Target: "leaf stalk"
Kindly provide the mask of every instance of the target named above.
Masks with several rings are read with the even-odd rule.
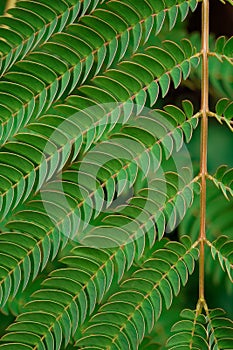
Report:
[[[202,75],[201,98],[201,111],[202,115],[201,128],[201,139],[200,162],[201,192],[200,201],[200,237],[199,235],[200,243],[200,256],[199,279],[199,299],[204,301],[204,271],[205,255],[206,225],[206,186],[207,164],[207,156],[208,134],[208,124],[209,102],[209,78],[208,63],[209,41],[209,0],[203,0],[202,5]]]

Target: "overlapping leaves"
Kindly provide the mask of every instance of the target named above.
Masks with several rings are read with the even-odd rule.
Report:
[[[34,294],[34,300],[26,305],[25,311],[17,318],[17,322],[11,325],[7,334],[2,340],[9,342],[0,346],[4,349],[11,345],[12,349],[21,348],[40,348],[46,346],[50,349],[60,349],[63,336],[66,344],[79,325],[84,322],[88,312],[92,313],[97,301],[100,301],[112,283],[114,254],[110,254],[105,251],[83,247],[73,249],[72,255],[61,259],[68,266],[52,272],[50,277],[44,283],[44,288]],[[103,342],[108,340],[108,334],[113,328],[117,329],[121,326],[120,322],[124,322],[124,332],[119,334],[119,339],[111,339],[118,344],[141,342],[146,329],[151,329],[155,320],[160,316],[163,297],[168,308],[171,303],[174,295],[178,294],[181,284],[186,285],[188,274],[193,272],[194,262],[198,257],[198,250],[192,245],[188,237],[184,237],[181,243],[170,242],[165,244],[164,248],[155,251],[152,257],[143,264],[142,268],[135,272],[131,279],[123,282],[121,291],[113,295],[108,303],[102,306],[100,312],[95,315],[93,319],[97,335],[87,336],[80,340],[79,343],[86,343],[94,338],[97,346],[100,330]],[[101,331],[103,322],[102,318],[107,320],[111,317],[115,326],[107,327],[107,334],[103,335]],[[123,313],[119,315],[117,304],[125,304]],[[31,335],[25,344],[24,336],[25,332]],[[148,289],[140,282],[147,278]],[[130,299],[130,293],[135,297]],[[89,327],[84,334],[89,333]],[[141,322],[136,323],[139,317]],[[43,313],[43,320],[40,319]]]
[[[232,289],[232,266],[231,268],[232,260],[231,255],[232,227],[233,222],[232,213],[232,199],[226,199],[223,195],[212,183],[208,183],[207,190],[207,199],[208,203],[206,217],[206,223],[207,243],[211,249],[212,254],[206,254],[206,261],[205,268],[206,272],[210,277],[214,284],[223,284],[226,288],[227,291],[231,293]],[[181,235],[188,230],[194,241],[198,237],[199,229],[199,222],[197,214],[199,210],[199,196],[197,193],[196,195],[191,209],[188,210],[184,219],[181,223],[179,229]],[[226,255],[225,257],[221,255],[221,251],[216,250],[215,245],[219,248],[223,245],[223,251]],[[221,216],[218,215],[218,206],[221,206],[223,211]],[[229,248],[227,251],[227,241],[229,241]],[[228,267],[226,270],[225,266],[225,260]],[[224,244],[226,244],[226,249],[225,251]],[[213,269],[216,273],[212,273]],[[219,263],[215,262],[216,259]]]
[[[81,239],[81,235],[83,230],[82,240],[90,240],[94,232],[89,229],[87,236],[84,229],[93,224],[91,220],[100,214],[104,205],[107,209],[112,203],[115,196],[119,197],[126,186],[131,187],[135,184],[138,174],[142,172],[144,177],[150,169],[154,171],[159,167],[163,158],[163,152],[168,159],[172,155],[173,148],[180,149],[183,143],[183,132],[189,141],[193,129],[197,124],[196,116],[192,117],[192,113],[186,117],[182,111],[167,105],[166,112],[156,111],[149,115],[145,124],[145,117],[141,119],[142,123],[140,132],[134,122],[123,128],[122,133],[126,143],[116,143],[114,138],[106,142],[100,143],[98,149],[89,152],[83,161],[72,164],[63,174],[61,179],[50,181],[40,194],[29,202],[30,207],[19,212],[7,223],[7,227],[16,232],[11,234],[5,233],[0,235],[3,254],[7,249],[12,251],[12,261],[5,260],[1,283],[4,295],[2,305],[6,302],[11,290],[14,294],[18,291],[21,273],[24,274],[24,288],[28,283],[33,261],[33,279],[38,274],[40,267],[44,268],[51,256],[52,260],[57,254],[60,247],[64,247],[69,238]],[[136,217],[130,215],[130,205],[138,206],[134,213],[141,213],[140,220],[146,220],[145,226],[151,246],[155,240],[157,231],[160,239],[163,235],[166,221],[173,225],[181,218],[192,201],[192,179],[187,180],[189,176],[184,176],[184,180],[174,173],[167,173],[167,182],[158,178],[152,181],[150,193],[141,191],[138,198],[132,199],[132,203],[119,215],[128,215],[130,234],[140,237],[137,246],[139,257],[143,252],[145,235]],[[128,251],[127,266],[131,265],[135,252],[134,240],[130,239],[131,250]],[[122,243],[127,242],[129,234],[124,232],[124,237],[118,236]],[[150,196],[157,191],[158,199],[154,202]],[[186,101],[184,105],[188,111],[192,111],[190,103]],[[106,225],[108,220],[115,222],[114,215],[104,219]],[[148,198],[150,206],[143,209],[142,204],[146,202]],[[119,229],[114,225],[112,229],[123,234],[124,230]],[[94,227],[96,239],[101,228]],[[172,117],[171,111],[175,112],[181,119]],[[160,126],[160,131],[157,135],[156,125]],[[135,137],[130,136],[135,129]],[[17,231],[25,233],[19,236]],[[106,227],[104,232],[111,232]],[[165,126],[161,129],[163,119]],[[151,130],[154,125],[154,136]],[[115,158],[117,151],[119,160]],[[12,277],[18,282],[13,283]],[[96,173],[93,178],[93,173],[96,168]],[[110,159],[106,162],[107,154]],[[169,213],[173,214],[169,220]]]
[[[125,51],[131,42],[129,32],[132,31],[133,39],[133,45],[132,52],[136,51],[141,41],[142,33],[141,20],[145,21],[144,15],[147,15],[151,22],[150,34],[155,16],[160,14],[162,26],[167,11],[170,7],[166,8],[161,0],[159,7],[148,5],[144,7],[146,13],[142,13],[138,10],[138,6],[134,4],[121,3],[117,1],[111,1],[102,9],[96,10],[91,16],[83,16],[79,22],[69,26],[62,32],[58,33],[34,52],[30,52],[24,59],[16,63],[0,83],[1,101],[1,145],[5,142],[30,120],[35,118],[47,110],[52,103],[63,95],[69,94],[78,84],[82,84],[93,70],[96,75],[102,67],[109,68],[116,57],[117,62],[125,55]],[[170,20],[175,25],[179,6],[175,1],[168,12]],[[181,71],[176,68],[172,74],[177,85],[181,78]],[[118,12],[122,6],[125,14],[126,18],[120,19]],[[164,90],[168,84],[168,78],[163,78],[160,84],[165,85]],[[194,10],[197,0],[190,2],[190,7]],[[185,7],[189,10],[189,2],[186,1],[180,5],[187,3]],[[174,49],[179,58],[181,54]],[[86,5],[85,9],[90,2],[84,2]],[[186,49],[190,52],[189,44]],[[94,67],[96,59],[98,65]],[[111,21],[111,25],[105,21]],[[143,0],[144,5],[148,3]],[[163,52],[159,52],[162,57]],[[17,89],[13,88],[17,85]]]
[[[2,75],[17,60],[21,59],[30,51],[41,43],[46,41],[50,38],[52,34],[61,31],[67,25],[73,22],[81,12],[84,14],[90,5],[90,9],[97,5],[98,1],[92,1],[92,5],[87,1],[83,1],[83,6],[81,1],[69,0],[59,0],[50,4],[50,7],[46,1],[18,1],[15,7],[8,10],[9,16],[3,16],[0,18],[1,34],[1,54],[0,59],[1,67],[0,71]]]
[[[231,101],[227,98],[221,98],[217,103],[215,109],[216,111],[214,115],[213,113],[213,116],[217,118],[220,123],[226,122],[225,123],[227,124],[231,131],[233,130],[232,127],[233,109],[233,102]],[[212,115],[212,113],[210,114]]]
[[[231,282],[233,282],[233,241],[231,240],[226,236],[220,236],[212,243],[208,241],[207,243],[211,249],[211,252],[214,259],[216,258],[218,259],[222,269],[227,272],[228,275]]]
[[[206,230],[207,236],[209,240],[214,241],[218,236],[222,235],[226,235],[232,238],[232,231],[231,229],[233,221],[232,214],[232,199],[228,200],[224,197],[223,193],[221,193],[212,182],[207,182],[207,200],[209,204],[207,207],[206,220]],[[199,222],[197,213],[199,212],[200,199],[198,191],[195,196],[193,204],[191,209],[189,209],[184,219],[180,225],[180,233],[184,234],[188,229],[193,239],[193,240],[197,239],[199,230]],[[218,204],[223,209],[222,216],[217,215],[218,211]]]
[[[104,295],[111,285],[114,269],[110,254],[105,251],[83,247],[78,247],[73,250],[71,255],[63,259],[63,263],[67,266],[58,270],[54,270],[49,278],[44,281],[44,288],[35,292],[32,301],[26,305],[24,313],[18,316],[17,322],[11,325],[8,334],[2,339],[11,345],[11,349],[26,348],[29,346],[34,349],[37,348],[60,349],[63,337],[66,346],[76,330],[79,324],[83,323],[88,314],[93,312],[96,303],[101,301]],[[25,342],[25,332],[30,335]],[[10,345],[1,345],[0,348],[6,348]]]
[[[221,59],[226,59],[229,63],[233,64],[233,37],[232,37],[227,40],[226,37],[222,36],[218,38],[215,45],[215,53],[218,59],[223,60]]]
[[[223,349],[231,349],[233,345],[233,322],[229,319],[225,317],[225,311],[221,309],[208,310],[207,316],[197,310],[193,311],[188,309],[182,310],[181,316],[184,320],[177,322],[173,327],[171,331],[177,333],[170,337],[168,341],[167,348],[171,350],[178,350],[195,349],[199,350],[208,349],[218,350]]]
[[[206,319],[204,315],[200,314],[196,311],[186,309],[181,312],[181,317],[185,319],[176,323],[172,328],[172,332],[177,333],[170,337],[167,343],[167,348],[171,350],[184,350],[189,349],[208,350],[209,348],[207,340]]]
[[[186,169],[172,170],[171,155],[191,139],[201,113],[194,114],[192,104],[186,100],[182,104],[183,109],[170,105],[145,115],[141,112],[146,105],[154,106],[160,94],[163,99],[167,94],[171,84],[176,88],[189,77],[192,67],[197,69],[202,52],[186,39],[178,42],[167,40],[156,46],[153,39],[167,23],[170,30],[196,8],[198,1],[194,0],[110,0],[59,0],[48,4],[47,0],[19,1],[8,13],[0,18],[1,52],[0,108],[1,130],[0,175],[2,231],[0,235],[0,309],[7,314],[7,304],[34,279],[67,246],[61,261],[62,267],[53,270],[43,283],[43,287],[36,292],[2,339],[1,349],[19,350],[34,349],[47,350],[66,348],[73,336],[77,341],[76,346],[88,349],[137,349],[160,315],[163,306],[168,308],[193,271],[198,255],[196,231],[200,230],[196,200],[181,229],[195,238],[195,243],[185,236],[180,243],[163,240],[164,234],[172,231],[184,217],[188,208],[193,202],[194,192],[198,192],[199,175],[195,177]],[[187,320],[176,323],[173,329],[176,333],[168,342],[169,349],[232,349],[232,324],[218,308],[202,316],[199,309],[195,312],[186,309],[182,314]],[[209,56],[211,84],[225,97],[216,104],[216,113],[209,112],[232,129],[232,104],[228,98],[232,98],[232,38],[220,37]],[[223,211],[221,221],[217,215],[219,200],[214,190],[207,195],[211,200],[207,211],[208,245],[213,256],[232,281],[232,242],[229,238],[232,220],[232,202],[221,202]],[[232,169],[221,166],[214,175],[206,175],[228,197],[232,196]],[[67,244],[72,238],[78,246],[68,251]],[[126,203],[116,207],[114,201],[123,200],[126,194]],[[145,342],[145,348],[158,347]],[[118,285],[127,272],[127,277]]]
[[[208,178],[214,182],[217,187],[221,189],[224,195],[228,200],[229,198],[228,196],[232,197],[233,195],[233,169],[229,169],[227,166],[223,165],[218,168],[216,172],[213,176],[209,175]]]
[[[67,161],[73,149],[73,159],[77,156],[83,141],[83,135],[86,134],[86,151],[91,143],[103,135],[105,130],[109,131],[117,123],[125,123],[134,111],[133,100],[136,104],[137,109],[134,113],[139,114],[148,99],[152,105],[156,102],[160,89],[163,95],[167,94],[170,83],[170,75],[176,88],[180,83],[182,75],[185,80],[190,72],[191,64],[196,65],[200,61],[189,41],[185,40],[180,46],[170,41],[164,42],[165,51],[157,47],[151,47],[143,54],[136,54],[132,61],[121,62],[119,69],[109,70],[104,75],[95,78],[92,85],[85,85],[79,89],[80,94],[68,98],[66,104],[59,105],[48,114],[28,126],[30,132],[20,133],[15,136],[17,141],[7,142],[0,155],[0,159],[3,169],[3,175],[1,179],[1,185],[2,191],[1,200],[5,208],[1,215],[2,219],[6,216],[8,212],[26,199],[31,192],[39,190],[43,183],[49,179],[55,172],[62,168]],[[185,120],[185,114],[175,107],[167,107],[169,113],[181,122]],[[184,107],[187,117],[191,119],[193,112],[193,106],[184,101]],[[192,126],[185,123],[184,128],[187,138],[191,136]],[[143,79],[134,78],[140,69]],[[15,170],[10,167],[12,161],[15,165]],[[155,58],[158,53],[162,54],[161,58]],[[80,104],[85,111],[80,112]],[[114,104],[107,106],[103,103]],[[177,131],[177,138],[181,138]],[[123,80],[126,86],[121,85]],[[122,109],[124,114],[121,118]]]
[[[82,338],[77,341],[77,345],[86,348],[90,348],[93,343],[98,347],[117,349],[136,349],[143,339],[145,332],[150,332],[161,313],[163,300],[168,309],[171,305],[174,296],[179,293],[181,284],[185,285],[188,278],[188,274],[193,272],[195,260],[198,258],[198,250],[191,243],[189,239],[185,237],[182,243],[169,242],[161,249],[156,250],[152,257],[143,264],[142,268],[136,271],[130,278],[123,282],[119,291],[111,296],[107,302],[101,306],[98,312],[93,316],[89,322],[89,326],[84,329]]]

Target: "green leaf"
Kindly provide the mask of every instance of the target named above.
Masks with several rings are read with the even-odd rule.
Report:
[[[232,347],[233,343],[232,331],[233,329],[233,321],[225,317],[225,311],[220,309],[212,309],[214,310],[210,310],[210,313],[207,318],[208,318],[208,326],[210,335],[209,336],[209,342],[210,344],[214,344],[214,348],[217,349],[223,347],[226,349],[230,349]]]
[[[8,10],[8,13],[13,17],[3,17],[0,19],[0,23],[8,26],[7,30],[5,29],[4,36],[11,33],[10,46],[4,53],[1,58],[2,67],[1,70],[1,75],[17,60],[21,59],[26,55],[28,51],[36,47],[40,42],[48,40],[53,33],[61,31],[65,26],[73,22],[79,14],[80,8],[80,2],[68,1],[64,2],[59,0],[48,8],[46,1],[38,3],[37,2],[31,3],[29,2],[19,1],[15,7]],[[20,40],[12,40],[17,34]],[[16,35],[15,29],[18,31]]]
[[[209,247],[211,248],[211,252],[214,259],[217,257],[221,266],[222,269],[227,272],[227,274],[231,282],[233,281],[233,269],[232,252],[232,248],[233,244],[232,240],[228,240],[227,236],[221,236],[218,238],[212,243],[208,242]]]
[[[212,181],[213,181],[216,186],[222,191],[225,197],[229,200],[229,196],[233,196],[233,169],[228,169],[228,167],[223,165],[218,168],[216,172],[212,177],[211,174],[208,178]]]
[[[138,344],[142,341],[145,324],[147,330],[151,331],[155,321],[160,316],[162,305],[162,299],[164,297],[167,307],[170,307],[173,297],[173,292],[170,285],[177,285],[177,278],[170,278],[170,283],[167,279],[171,274],[176,265],[177,261],[185,256],[190,254],[190,252],[186,252],[186,248],[181,243],[179,247],[183,247],[181,256],[176,258],[174,265],[171,264],[164,253],[168,253],[168,258],[170,253],[169,245],[163,250],[156,250],[150,258],[144,262],[143,266],[135,271],[132,276],[121,284],[121,289],[110,297],[108,301],[102,305],[100,309],[90,320],[86,328],[83,329],[81,338],[76,336],[77,341],[76,345],[83,346],[91,341],[95,343],[100,335],[106,337],[106,346],[111,346],[116,343],[122,349],[126,340],[122,335],[122,329],[127,335],[128,339],[131,344],[137,343]],[[110,319],[115,327],[114,333],[107,325]],[[118,310],[121,303],[125,305],[120,315]],[[161,263],[164,263],[166,267],[160,272]],[[161,261],[157,260],[157,255]],[[135,333],[135,327],[137,330]]]
[[[206,324],[204,315],[200,314],[200,316],[197,311],[187,310],[182,310],[181,317],[186,319],[174,324],[172,328],[172,332],[176,333],[169,338],[167,342],[167,349],[187,349],[192,347],[194,349],[208,349],[208,336],[206,328],[205,329]]]
[[[159,79],[159,83],[162,91],[162,97],[167,96],[165,95],[169,92],[168,91],[170,84],[170,80],[169,75],[165,74]]]
[[[67,268],[53,271],[50,277],[43,282],[44,288],[38,291],[34,295],[34,301],[29,302],[25,308],[26,312],[19,317],[19,322],[12,325],[13,332],[6,335],[7,342],[14,342],[16,331],[27,332],[29,323],[33,324],[37,319],[37,315],[44,314],[45,316],[40,324],[39,328],[31,326],[30,333],[33,337],[26,339],[31,346],[44,346],[51,331],[55,334],[58,348],[61,341],[61,335],[64,334],[67,343],[70,339],[71,335],[71,323],[73,333],[75,332],[79,324],[85,320],[87,308],[87,297],[89,301],[90,312],[92,312],[97,300],[97,295],[99,295],[99,302],[112,283],[113,271],[113,265],[106,252],[99,250],[95,250],[98,263],[95,261],[90,265],[93,249],[80,247],[76,248],[72,251],[72,256],[64,258],[62,263],[69,264]],[[69,278],[67,278],[67,271],[69,271]],[[80,309],[80,317],[78,316]]]

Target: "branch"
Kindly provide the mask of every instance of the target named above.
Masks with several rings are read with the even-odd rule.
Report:
[[[209,41],[209,0],[203,0],[202,7],[202,81],[201,110],[202,114],[201,137],[200,171],[201,181],[200,210],[200,233],[199,237],[200,241],[200,257],[199,284],[199,300],[202,301],[204,300],[204,247],[206,236],[206,185],[207,163],[207,155],[208,133],[208,119],[209,105],[208,107],[209,99],[209,76],[208,63]]]

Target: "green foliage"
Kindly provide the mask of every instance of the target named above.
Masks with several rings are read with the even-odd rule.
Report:
[[[165,245],[163,249],[157,249],[150,259],[146,260],[140,269],[133,273],[131,277],[123,282],[121,286],[121,291],[114,294],[109,298],[108,302],[100,307],[99,312],[94,315],[89,322],[90,324],[87,328],[83,330],[83,337],[77,341],[77,345],[83,347],[89,347],[93,344],[101,346],[116,348],[129,348],[136,349],[143,338],[145,333],[150,333],[156,321],[160,316],[162,308],[162,302],[164,301],[166,308],[170,307],[172,302],[173,296],[177,296],[180,290],[181,284],[185,285],[188,279],[188,273],[192,273],[195,265],[194,262],[198,257],[198,250],[191,243],[187,236],[183,238],[184,243],[170,242]]]
[[[179,104],[174,91],[180,87],[196,85],[203,79],[203,53],[200,35],[187,33],[188,16],[198,7],[198,0],[55,0],[19,0],[0,19],[0,223],[0,302],[1,338],[0,349],[7,350],[112,349],[162,349],[166,347],[159,335],[164,324],[168,349],[219,349],[233,349],[233,322],[219,309],[210,309],[201,295],[195,311],[185,309],[196,302],[193,291],[187,292],[192,279],[196,281],[196,264],[204,269],[202,243],[206,246],[205,270],[210,282],[221,283],[232,294],[233,270],[232,210],[233,180],[232,165],[220,165],[213,175],[193,172],[191,158],[186,146],[191,141],[190,152],[192,158],[192,141],[206,112],[210,123],[215,119],[232,131],[233,104],[232,100],[233,38],[210,38],[210,48],[208,52],[210,89],[215,97],[215,110],[204,110],[186,98]],[[182,322],[174,315],[173,335],[169,335],[170,320],[166,316],[175,301],[180,301]],[[203,219],[203,182],[207,181],[206,238],[200,235],[200,215]],[[187,284],[184,300],[180,289]]]
[[[180,321],[175,324],[172,329],[172,331],[177,333],[168,340],[168,349],[181,349],[183,350],[192,348],[193,349],[210,349],[210,348],[214,350],[219,349],[232,349],[233,343],[232,330],[233,332],[233,322],[227,318],[225,318],[225,312],[220,309],[214,309],[209,311],[207,317],[199,313],[198,310],[193,311],[188,309],[182,311],[181,315],[185,320]]]

